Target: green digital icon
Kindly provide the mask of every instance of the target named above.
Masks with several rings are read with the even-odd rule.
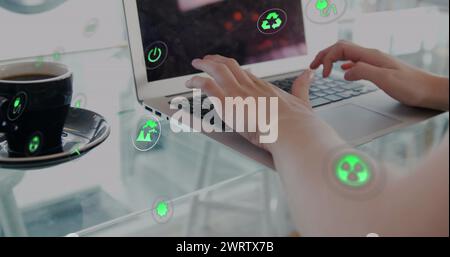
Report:
[[[141,129],[139,133],[138,138],[135,140],[138,142],[152,142],[154,137],[158,132],[157,128],[159,127],[158,123],[152,120],[148,120]]]
[[[13,109],[13,114],[16,114],[20,112],[22,108],[22,101],[20,97],[18,97],[14,100]]]
[[[319,11],[321,16],[324,17],[328,17],[331,13],[332,10],[335,16],[336,14],[337,16],[337,8],[335,4],[333,3],[330,4],[329,0],[317,0],[315,6],[318,11]]]
[[[80,93],[75,96],[72,101],[72,106],[77,109],[84,108],[86,107],[87,99],[87,98],[84,94]],[[71,112],[71,115],[74,115],[75,113],[76,112]]]
[[[278,29],[283,23],[283,21],[277,11],[273,11],[268,13],[261,26],[263,30]],[[272,21],[274,22],[271,22]]]
[[[174,210],[172,205],[171,202],[164,197],[161,197],[154,201],[152,208],[152,215],[155,221],[162,224],[168,222],[172,217],[174,213]]]
[[[80,148],[77,146],[73,148],[72,153],[72,154],[76,154],[76,155],[80,156],[81,154]]]
[[[152,70],[159,68],[165,61],[168,56],[169,51],[168,50],[168,46],[162,41],[156,41],[147,46],[145,50],[146,54],[146,63],[147,69]]]
[[[7,115],[8,119],[12,121],[17,120],[21,116],[25,109],[27,104],[27,96],[25,92],[21,92],[18,94],[13,98],[9,104],[8,109]]]
[[[328,0],[317,0],[316,3],[316,8],[320,11],[321,11],[327,8],[328,6]]]
[[[147,151],[155,147],[159,140],[161,135],[161,125],[157,119],[149,118],[141,121],[138,126],[136,131],[133,135],[133,143],[136,149],[142,152]]]
[[[283,10],[279,9],[272,9],[263,13],[260,17],[258,21],[258,28],[262,33],[267,34],[271,34],[275,33],[279,31],[283,28],[285,24],[287,19],[287,15],[286,14]]]
[[[84,28],[84,36],[87,37],[92,37],[94,35],[98,28],[99,24],[99,20],[96,18],[91,18],[86,24]]]
[[[149,51],[148,56],[148,61],[152,63],[154,63],[158,62],[161,58],[163,54],[163,53],[162,49],[158,47],[155,47]]]
[[[60,61],[61,59],[62,53],[58,50],[59,51],[55,51],[52,55],[53,60],[56,61]]]
[[[356,154],[347,154],[339,158],[336,164],[335,171],[335,175],[339,182],[346,186],[356,188],[360,188],[365,186],[371,181],[372,177],[371,168],[365,160]]]
[[[44,62],[44,58],[43,56],[40,56],[36,57],[35,63],[35,67],[37,68],[41,68],[43,66]]]
[[[75,103],[75,107],[77,108],[81,108],[81,100],[77,100]]]
[[[31,139],[28,146],[28,149],[31,154],[33,154],[38,150],[41,143],[41,139],[40,136],[36,135],[31,138]]]
[[[170,208],[168,203],[164,201],[160,201],[156,203],[155,211],[157,216],[161,218],[164,218],[168,216],[169,214],[169,208]]]

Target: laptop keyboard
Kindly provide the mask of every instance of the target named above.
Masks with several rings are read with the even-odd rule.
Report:
[[[378,90],[375,86],[368,86],[352,82],[324,78],[320,75],[316,74],[313,82],[311,85],[309,96],[312,107],[317,107],[341,101],[354,97],[367,94]],[[293,83],[297,77],[292,77],[281,80],[273,81],[272,84],[276,85],[281,89],[287,92],[291,92]]]
[[[374,86],[369,86],[347,81],[324,78],[320,75],[316,74],[313,82],[311,85],[309,96],[312,107],[317,107],[341,101],[362,95],[377,91],[378,89]],[[285,79],[273,81],[271,83],[283,90],[291,94],[293,83],[297,77],[291,77]],[[207,110],[202,110],[201,115],[202,118],[214,108],[211,104],[211,109]],[[192,115],[193,112],[193,98],[188,98],[191,107],[190,111]],[[202,103],[208,97],[203,95],[201,101]]]

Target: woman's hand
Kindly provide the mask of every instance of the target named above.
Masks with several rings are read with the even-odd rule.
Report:
[[[292,95],[287,93],[267,82],[266,82],[243,70],[235,60],[217,55],[212,56],[207,56],[202,59],[196,59],[191,63],[195,68],[209,74],[211,78],[196,76],[186,83],[186,87],[200,89],[205,92],[208,96],[213,96],[219,98],[222,103],[222,110],[224,110],[225,97],[241,97],[245,99],[248,97],[254,97],[257,103],[258,97],[265,97],[268,99],[272,97],[278,97],[278,120],[279,136],[283,135],[283,128],[290,125],[289,122],[295,119],[303,119],[306,123],[308,119],[315,119],[309,101],[309,86],[314,74],[311,70],[304,72],[294,83],[292,91]],[[265,145],[261,144],[259,140],[261,131],[258,127],[258,122],[256,119],[256,124],[250,124],[257,128],[257,133],[240,133],[247,139],[254,144],[270,151],[271,145],[277,144]],[[252,119],[244,119],[246,123],[251,122]],[[250,125],[246,124],[246,129]]]
[[[396,59],[375,49],[369,49],[358,46],[349,42],[341,41],[319,53],[311,65],[311,69],[316,69],[322,64],[324,68],[323,73],[324,78],[330,76],[334,62],[342,60],[350,62],[341,66],[345,71],[345,79],[351,81],[364,80],[368,80],[374,83],[389,95],[404,104],[412,106],[444,110],[448,110],[448,79],[439,78],[403,63]]]

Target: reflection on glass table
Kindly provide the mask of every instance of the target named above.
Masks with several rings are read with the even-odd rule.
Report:
[[[115,220],[71,235],[72,236],[267,236],[271,235],[280,236],[289,234],[292,227],[289,221],[289,214],[281,192],[281,186],[275,173],[262,171],[240,176],[171,201],[170,205],[173,210],[173,214],[167,222],[161,223],[155,218],[155,209],[151,208],[132,215]]]
[[[296,230],[291,220],[289,210],[279,177],[274,171],[261,170],[249,174],[236,177],[169,201],[173,214],[167,222],[161,223],[156,220],[154,216],[156,209],[150,208],[70,235],[72,236],[191,236],[242,236],[246,237],[265,236],[301,236],[301,231]],[[403,130],[391,134],[359,147],[363,151],[379,161],[393,163],[407,167],[413,166],[434,147],[440,143],[448,129],[449,115],[446,113],[432,119]],[[397,176],[407,176],[407,173],[398,172]]]
[[[130,70],[128,49],[123,47],[65,55],[60,59],[71,68],[75,74],[74,83],[73,106],[93,110],[103,115],[112,128],[110,137],[101,146],[79,159],[65,164],[45,169],[22,172],[0,168],[0,236],[61,236],[90,227],[151,207],[154,201],[161,197],[173,199],[231,178],[259,170],[261,166],[199,134],[174,134],[168,127],[168,121],[161,121],[162,131],[160,140],[154,149],[144,152],[137,150],[132,143],[138,121],[150,114],[137,103]]]

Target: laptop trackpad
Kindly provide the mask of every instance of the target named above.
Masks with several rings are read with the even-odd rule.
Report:
[[[392,127],[402,122],[394,119],[375,112],[352,104],[348,104],[342,106],[321,111],[318,112],[318,115],[337,131],[341,137],[347,141],[351,141],[358,140],[373,134],[376,132]]]

